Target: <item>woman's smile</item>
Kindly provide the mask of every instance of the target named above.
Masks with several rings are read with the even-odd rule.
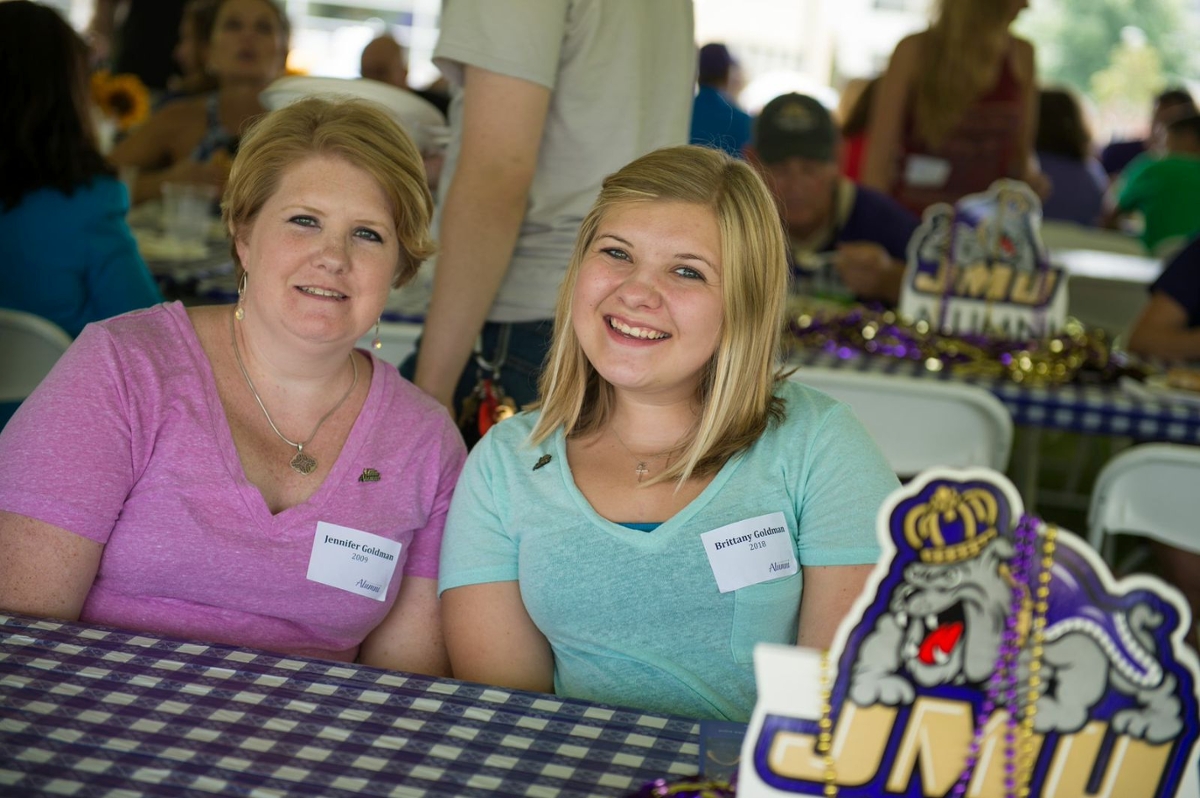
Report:
[[[332,289],[323,288],[312,286],[301,286],[297,289],[307,295],[323,299],[332,299],[340,301],[347,299],[347,295]]]
[[[616,318],[608,315],[607,320],[610,327],[620,338],[644,341],[658,341],[670,338],[670,334],[650,327],[642,326]]]

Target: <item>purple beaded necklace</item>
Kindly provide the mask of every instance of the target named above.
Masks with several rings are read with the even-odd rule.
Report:
[[[969,747],[965,767],[950,794],[955,798],[962,798],[973,776],[988,720],[996,709],[1004,709],[1007,713],[1004,741],[1005,766],[1004,785],[1006,798],[1014,798],[1020,790],[1021,783],[1027,783],[1030,772],[1017,773],[1016,747],[1018,730],[1023,714],[1018,695],[1018,677],[1020,646],[1019,622],[1022,612],[1031,593],[1030,588],[1037,575],[1034,565],[1035,543],[1040,522],[1036,517],[1023,514],[1014,533],[1015,554],[1009,567],[1012,583],[1010,611],[1007,616],[995,669],[989,681],[985,698],[975,719],[975,733]]]

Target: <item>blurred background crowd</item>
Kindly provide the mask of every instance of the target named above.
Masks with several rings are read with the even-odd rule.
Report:
[[[1099,198],[1134,157],[1146,149],[1167,150],[1165,116],[1179,99],[1187,104],[1196,72],[1195,55],[1188,43],[1200,25],[1200,3],[1190,0],[1039,0],[1013,22],[1012,32],[1032,45],[1036,53],[1036,79],[1043,91],[1037,147],[1044,173],[1059,190],[1043,192],[1048,217],[1089,224],[1124,225],[1129,232],[1142,234],[1144,222],[1121,218],[1116,187],[1106,212]],[[749,137],[749,121],[773,98],[791,91],[814,97],[831,110],[848,141],[840,156],[846,176],[858,180],[863,163],[869,99],[863,92],[886,71],[896,43],[927,26],[933,10],[931,0],[695,0],[695,32],[697,43],[721,42],[722,56],[708,59],[722,94],[746,113],[744,138]],[[291,24],[286,53],[287,72],[332,77],[375,77],[415,89],[444,109],[443,81],[431,59],[439,31],[440,0],[359,0],[354,3],[288,0],[282,6]],[[185,0],[50,0],[91,43],[94,67],[138,75],[157,99],[214,88],[212,73],[204,69],[203,10],[184,15]],[[1173,227],[1163,234],[1152,230],[1145,242],[1153,252],[1164,237],[1177,247]],[[133,199],[154,188],[143,185]]]
[[[698,43],[722,40],[736,56],[740,70],[739,103],[754,114],[770,99],[789,90],[810,94],[835,107],[843,94],[852,99],[868,79],[883,72],[898,40],[928,25],[931,1],[925,0],[695,0],[695,30]],[[1148,132],[1148,109],[1156,94],[1173,84],[1190,82],[1196,76],[1195,51],[1189,46],[1200,24],[1200,4],[1192,0],[1038,0],[1017,20],[1014,31],[1036,45],[1040,81],[1068,86],[1081,96],[1097,142],[1143,138]],[[293,25],[288,66],[313,75],[358,77],[362,47],[380,33],[389,32],[408,49],[408,82],[418,88],[438,80],[431,56],[437,40],[441,0],[357,0],[353,3],[288,0],[284,5]],[[179,21],[183,2],[175,0],[48,0],[47,4],[59,8],[79,30],[112,31],[111,23],[92,24],[132,6],[155,6],[162,22],[154,23],[150,49],[141,48],[146,60],[162,63]],[[166,75],[147,75],[150,86],[163,87]],[[98,53],[113,56],[112,41]],[[128,71],[129,61],[114,71]]]

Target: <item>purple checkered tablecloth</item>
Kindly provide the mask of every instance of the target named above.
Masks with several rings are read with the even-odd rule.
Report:
[[[951,380],[978,385],[993,393],[1009,410],[1015,424],[1048,429],[1055,429],[1094,434],[1127,436],[1140,439],[1200,445],[1200,405],[1163,399],[1137,397],[1126,392],[1116,385],[1068,385],[1043,387],[1024,385],[1005,380],[964,377],[945,372],[928,371],[922,362],[893,358],[865,356],[844,359],[820,350],[798,349],[791,353],[790,361],[793,365],[852,370],[878,374],[893,374],[919,378]]]
[[[0,795],[165,796],[208,794],[251,796],[533,796],[620,796],[657,777],[697,773],[698,723],[537,694],[225,646],[192,643],[65,622],[40,620],[0,613]]]

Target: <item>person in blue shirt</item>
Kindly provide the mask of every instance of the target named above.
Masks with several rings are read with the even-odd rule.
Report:
[[[770,100],[756,120],[748,153],[774,194],[787,233],[794,286],[796,292],[839,301],[876,302],[890,306],[897,302],[903,278],[908,242],[919,223],[915,216],[891,198],[840,175],[839,162],[840,136],[830,113],[820,102],[809,96],[792,93]]]
[[[1131,330],[1128,342],[1130,351],[1146,356],[1174,360],[1200,361],[1200,238],[1195,238],[1170,260],[1162,273],[1150,287],[1150,297]]]
[[[42,316],[75,337],[87,323],[158,303],[163,299],[138,250],[125,218],[129,205],[127,192],[99,151],[88,105],[87,46],[56,10],[37,3],[15,0],[0,4],[0,119],[6,120],[0,127],[0,307]],[[20,402],[0,402],[0,427],[4,426]]]
[[[1170,259],[1162,273],[1150,287],[1150,297],[1131,329],[1127,346],[1131,352],[1176,363],[1167,373],[1168,385],[1183,390],[1200,390],[1200,370],[1194,367],[1200,360],[1200,238],[1195,238]],[[1180,590],[1190,605],[1193,619],[1200,617],[1200,554],[1152,539],[1151,546],[1163,577]],[[1197,644],[1197,629],[1194,623],[1186,638],[1194,648]]]
[[[494,425],[469,456],[447,516],[439,579],[445,635],[455,677],[687,717],[747,721],[755,701],[752,649],[760,642],[827,648],[879,557],[874,519],[884,499],[898,484],[878,448],[847,406],[785,377],[779,360],[788,269],[782,231],[769,190],[750,166],[714,149],[683,146],[653,151],[609,176],[583,224],[560,292],[551,349],[540,382],[540,406]]]
[[[1039,91],[1038,125],[1035,146],[1041,170],[1050,182],[1050,193],[1042,202],[1043,219],[1064,221],[1086,226],[1097,226],[1101,219],[1104,195],[1108,185],[1108,179],[1101,164],[1092,154],[1091,134],[1079,100],[1071,89],[1065,88],[1044,88]]]
[[[689,140],[692,144],[720,149],[737,158],[744,158],[743,150],[750,138],[752,121],[750,116],[736,104],[734,97],[739,81],[739,67],[726,46],[720,43],[709,43],[699,49],[698,90],[694,99]]]
[[[0,128],[0,281],[0,306],[32,313],[52,321],[73,337],[88,323],[158,303],[163,299],[140,255],[125,218],[129,203],[127,192],[99,151],[89,112],[86,66],[86,45],[54,9],[35,3],[21,1],[0,3],[0,118],[7,120]]]

